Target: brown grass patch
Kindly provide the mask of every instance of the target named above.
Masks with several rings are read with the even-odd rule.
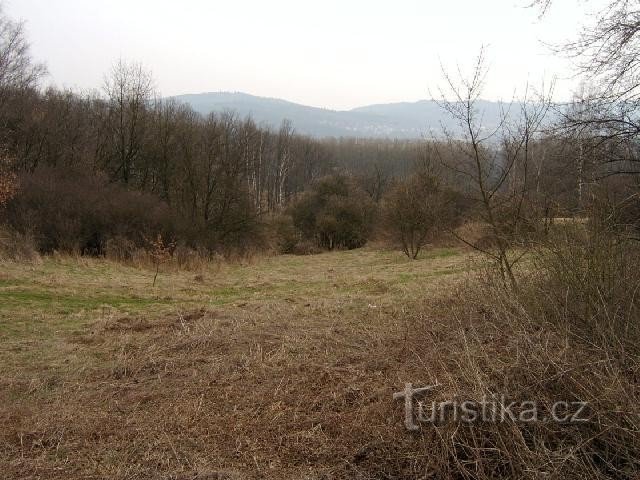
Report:
[[[587,348],[570,345],[560,330],[528,324],[514,308],[489,303],[485,294],[459,301],[472,293],[462,285],[464,274],[433,274],[448,268],[464,266],[468,259],[448,252],[429,252],[432,256],[415,262],[404,261],[398,254],[365,251],[331,253],[310,258],[280,257],[245,267],[230,267],[211,284],[193,284],[193,274],[173,275],[156,294],[181,302],[149,315],[117,311],[100,313],[45,342],[34,336],[10,337],[9,344],[22,349],[2,356],[5,368],[0,375],[0,462],[5,478],[42,478],[203,479],[208,478],[339,479],[471,478],[583,478],[585,472],[628,479],[636,465],[637,387],[630,375]],[[419,433],[404,430],[402,405],[391,397],[408,382],[423,385],[439,382],[435,400],[458,398],[478,399],[483,393],[496,392],[518,396],[534,392],[545,409],[553,399],[577,394],[592,402],[592,424],[578,429],[544,423],[526,427],[512,423],[466,427],[454,424],[424,425]],[[112,289],[127,279],[138,296],[148,287],[135,271],[120,271]],[[190,285],[198,299],[232,298],[230,303],[185,303],[181,286]],[[69,284],[91,264],[73,273],[55,273]],[[50,349],[45,359],[37,359],[45,344]],[[243,294],[235,290],[237,283],[246,287]]]

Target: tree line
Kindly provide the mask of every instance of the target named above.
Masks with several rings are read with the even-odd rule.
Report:
[[[505,252],[513,245],[500,239],[533,223],[533,211],[540,218],[575,215],[603,182],[602,157],[629,151],[628,145],[565,129],[559,133],[542,124],[550,105],[547,98],[525,99],[515,118],[504,117],[499,134],[484,136],[475,105],[481,84],[450,85],[456,100],[443,103],[443,109],[460,122],[467,136],[409,141],[354,139],[318,139],[297,134],[287,119],[276,130],[230,112],[199,115],[187,105],[157,95],[152,75],[141,64],[118,61],[106,75],[102,91],[85,94],[39,86],[47,69],[31,59],[24,26],[2,15],[0,19],[0,141],[3,163],[0,167],[0,205],[3,222],[22,235],[32,235],[40,251],[63,250],[103,255],[108,248],[118,250],[144,247],[159,234],[171,242],[210,253],[263,246],[274,233],[280,251],[291,251],[296,243],[313,243],[315,248],[356,248],[376,233],[394,242],[410,257],[415,257],[434,231],[452,230],[462,222],[479,221],[492,226],[494,243],[502,246],[496,254],[507,274],[511,267]]]

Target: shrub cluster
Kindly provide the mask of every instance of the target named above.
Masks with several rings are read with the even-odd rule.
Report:
[[[358,248],[364,246],[372,233],[375,214],[375,205],[369,196],[356,185],[353,180],[345,176],[336,175],[323,178],[313,184],[309,190],[305,192],[289,207],[288,212],[296,229],[300,232],[300,238],[309,242],[313,242],[319,248],[330,250],[338,248],[349,249]]]
[[[384,198],[382,211],[383,229],[384,233],[393,244],[399,246],[406,256],[412,259],[416,259],[420,251],[427,241],[436,235],[452,227],[458,222],[463,205],[461,196],[452,190],[443,187],[435,177],[419,171],[404,180],[396,182]]]
[[[55,251],[73,252],[91,255],[104,255],[108,245],[119,242],[124,243],[128,242],[133,246],[142,248],[145,244],[145,234],[160,233],[169,237],[174,236],[177,229],[177,219],[169,207],[159,199],[151,195],[129,190],[117,184],[109,183],[106,177],[77,170],[42,168],[33,173],[20,176],[20,188],[13,198],[7,203],[4,215],[9,226],[21,235],[32,235],[39,251],[46,254]]]

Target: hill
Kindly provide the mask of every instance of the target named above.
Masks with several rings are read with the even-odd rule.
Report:
[[[276,128],[285,119],[291,120],[297,132],[315,137],[362,137],[412,139],[431,134],[441,134],[443,126],[455,133],[459,129],[435,100],[428,100],[364,106],[350,110],[333,110],[307,106],[279,99],[260,97],[238,92],[212,92],[208,93],[179,95],[172,98],[188,104],[196,111],[204,115],[214,112],[235,111],[242,117],[250,116],[257,122]],[[484,111],[484,123],[487,128],[491,128],[498,124],[500,113],[500,104],[496,102],[480,101],[478,107]]]

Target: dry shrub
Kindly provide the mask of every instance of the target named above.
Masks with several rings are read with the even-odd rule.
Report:
[[[21,234],[10,229],[4,228],[0,226],[0,260],[18,261],[35,262],[41,260],[36,247],[35,241],[30,234]]]
[[[455,225],[459,216],[455,204],[456,194],[440,185],[436,178],[421,171],[403,181],[398,181],[385,196],[381,215],[383,230],[391,243],[399,247],[408,258],[416,259],[421,249],[439,233]]]
[[[556,478],[573,479],[596,478],[633,478],[640,467],[640,392],[638,388],[639,363],[630,357],[623,366],[604,349],[583,341],[558,324],[550,324],[502,287],[502,282],[475,286],[462,292],[466,300],[451,305],[454,321],[439,322],[425,317],[415,323],[416,335],[411,346],[417,360],[427,368],[425,382],[440,384],[429,397],[427,403],[453,400],[480,403],[484,400],[501,402],[504,394],[506,403],[532,401],[537,405],[538,422],[513,421],[507,416],[505,421],[466,423],[449,418],[440,424],[423,424],[416,436],[416,445],[402,454],[414,461],[413,472],[405,478],[461,478],[478,479],[501,478]],[[587,421],[574,423],[550,421],[552,404],[559,401],[588,403],[582,415]],[[417,473],[418,466],[424,477]]]
[[[275,215],[268,219],[266,223],[266,232],[267,242],[269,250],[282,254],[286,254],[293,253],[301,238],[301,234],[294,224],[293,219],[290,215],[282,214]]]
[[[215,261],[215,257],[212,257],[204,251],[200,251],[183,245],[178,245],[173,254],[173,259],[179,268],[184,270],[193,271],[201,270],[213,261]]]
[[[526,422],[515,421],[466,423],[449,418],[438,425],[424,424],[416,435],[417,446],[403,453],[415,462],[409,478],[418,478],[418,470],[425,473],[424,478],[544,478],[585,479],[608,478],[633,479],[640,470],[640,392],[639,319],[636,298],[640,285],[640,248],[617,229],[593,219],[589,222],[569,222],[551,230],[547,239],[537,247],[522,268],[520,286],[516,292],[506,287],[495,272],[487,270],[451,300],[449,320],[440,322],[424,316],[415,320],[410,349],[427,369],[423,383],[440,383],[426,403],[455,400],[479,403],[486,399],[500,402],[505,394],[505,403],[532,401],[537,405],[538,421]],[[552,405],[558,402],[587,402],[580,422],[558,422],[551,419]]]
[[[108,259],[119,262],[129,262],[133,260],[138,249],[135,242],[125,237],[119,236],[114,236],[113,238],[109,238],[105,243],[105,255]]]
[[[22,174],[19,180],[21,187],[15,196],[6,205],[5,212],[7,224],[20,233],[33,232],[40,252],[49,253],[56,250],[68,253],[79,253],[95,256],[104,256],[106,241],[111,238],[127,239],[140,247],[145,246],[144,236],[162,233],[166,236],[172,236],[178,222],[174,213],[168,205],[153,195],[130,191],[123,186],[109,183],[105,176],[80,170],[41,168],[30,174]]]
[[[313,241],[307,240],[303,240],[298,242],[295,246],[290,253],[297,255],[314,255],[319,254],[325,251],[320,247]]]
[[[569,223],[553,230],[549,239],[539,248],[534,251],[533,263],[538,274],[530,279],[523,303],[536,317],[567,329],[571,334],[585,343],[596,345],[618,358],[623,359],[640,354],[640,315],[637,298],[640,288],[640,270],[636,267],[640,262],[640,245],[615,229],[592,220],[589,224]]]
[[[493,244],[491,230],[489,224],[478,222],[467,222],[454,230],[454,234],[458,237],[463,239],[470,244],[475,245],[480,248],[485,248]]]
[[[155,286],[158,275],[160,271],[160,266],[168,262],[172,257],[173,252],[175,249],[176,245],[175,241],[167,240],[163,238],[161,234],[159,234],[154,238],[150,239],[146,239],[148,246],[148,252],[155,266],[155,273],[153,281],[153,286]]]

